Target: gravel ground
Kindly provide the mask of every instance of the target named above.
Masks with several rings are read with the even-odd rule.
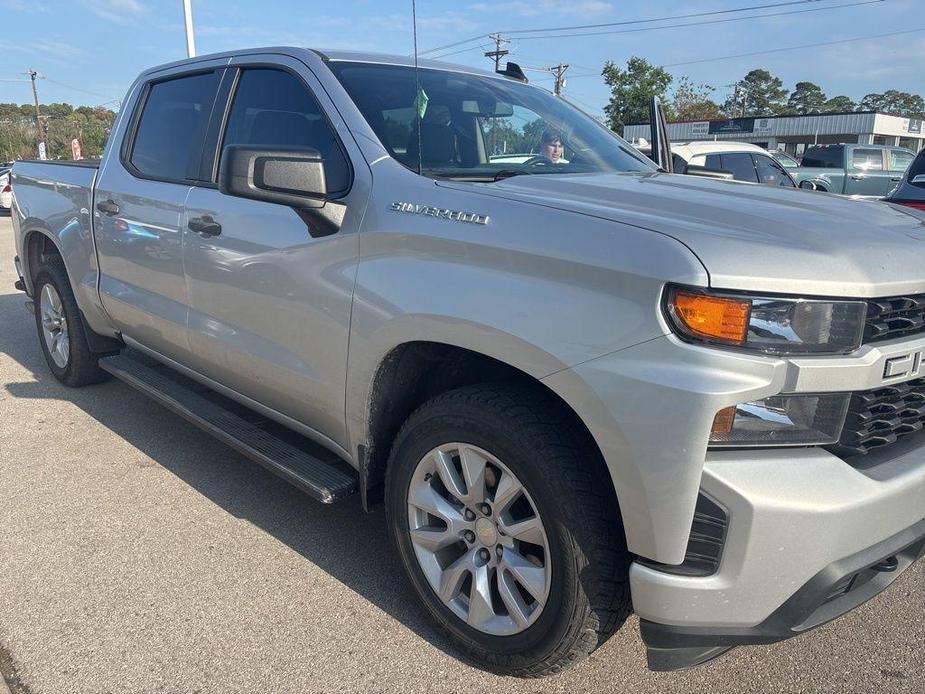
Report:
[[[13,693],[152,692],[635,692],[895,692],[925,692],[925,565],[914,566],[885,593],[849,616],[805,636],[775,646],[739,648],[708,667],[681,674],[648,673],[635,619],[586,662],[559,677],[531,681],[496,677],[465,664],[419,610],[387,542],[382,513],[364,514],[355,498],[329,508],[316,503],[118,381],[74,391],[57,384],[42,361],[31,316],[22,309],[24,296],[14,290],[13,249],[9,217],[0,219],[0,669]]]

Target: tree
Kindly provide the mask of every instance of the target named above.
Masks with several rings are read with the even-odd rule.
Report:
[[[112,127],[116,114],[107,108],[82,106],[75,109],[69,104],[52,103],[40,106],[45,133],[48,157],[54,159],[71,159],[71,140],[76,138],[81,142],[83,157],[100,157]],[[0,161],[37,157],[34,104],[0,104]]]
[[[710,98],[716,87],[705,84],[694,85],[686,76],[680,79],[674,93],[671,105],[674,118],[681,121],[699,121],[717,119],[722,117],[721,107]]]
[[[783,86],[783,81],[763,69],[753,69],[744,78],[736,83],[734,92],[727,100],[724,105],[724,111],[728,116],[733,117],[738,115],[757,116],[777,115],[785,106],[784,100],[787,96],[787,91]]]
[[[823,112],[826,101],[826,96],[819,86],[811,82],[797,82],[794,90],[790,95],[787,104],[787,111],[801,115]]]
[[[856,106],[855,102],[847,96],[839,95],[826,101],[823,107],[823,112],[850,112],[855,110]]]
[[[659,97],[662,101],[673,77],[661,67],[653,66],[643,58],[634,56],[627,63],[625,71],[608,60],[602,71],[605,83],[611,90],[610,100],[604,110],[610,128],[622,135],[624,124],[647,122],[649,118],[649,108],[652,97]]]
[[[925,118],[925,100],[920,96],[894,90],[888,90],[883,93],[872,93],[865,96],[858,106],[858,111],[876,111],[893,115],[912,118]]]

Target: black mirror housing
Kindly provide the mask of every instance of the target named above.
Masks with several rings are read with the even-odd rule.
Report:
[[[327,193],[323,159],[318,151],[313,149],[285,150],[266,150],[243,146],[230,145],[223,149],[218,178],[220,192],[228,195],[287,205],[299,209],[322,207],[325,203],[324,197]]]

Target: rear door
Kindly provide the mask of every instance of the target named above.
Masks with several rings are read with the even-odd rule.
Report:
[[[887,169],[886,160],[886,150],[878,148],[867,148],[860,146],[847,149],[847,177],[845,194],[851,195],[884,197],[896,183],[890,180],[892,176]]]
[[[344,407],[348,336],[353,287],[358,254],[358,231],[368,196],[370,177],[368,168],[312,73],[303,64],[291,57],[249,55],[233,60],[234,84],[222,139],[214,155],[212,182],[196,184],[187,199],[183,227],[186,275],[189,292],[189,326],[193,368],[237,393],[289,417],[341,445],[345,445]],[[279,150],[316,149],[322,154],[329,198],[347,205],[343,224],[335,233],[319,228],[292,206],[223,195],[214,183],[223,148],[233,145]],[[204,219],[221,228],[198,232]]]
[[[94,230],[100,265],[100,288],[102,303],[123,335],[170,358],[183,360],[188,352],[186,324],[187,298],[183,268],[181,222],[183,204],[198,176],[202,143],[206,133],[213,104],[223,75],[219,66],[205,64],[192,73],[161,75],[140,87],[131,116],[121,148],[112,148],[99,175],[94,201]]]

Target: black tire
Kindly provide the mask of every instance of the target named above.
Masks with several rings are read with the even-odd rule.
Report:
[[[574,429],[543,393],[511,386],[483,384],[447,392],[422,405],[403,425],[391,449],[386,482],[386,512],[391,535],[411,584],[433,618],[477,665],[499,674],[530,677],[552,675],[572,666],[601,645],[622,625],[632,610],[628,579],[631,556],[626,549],[615,494],[596,448]],[[513,636],[495,636],[473,629],[451,611],[434,592],[419,566],[409,535],[407,495],[416,464],[433,448],[449,442],[469,443],[492,453],[521,480],[534,502],[548,533],[552,571],[549,597],[536,622]]]
[[[93,353],[90,349],[77,305],[63,262],[55,256],[44,262],[39,268],[34,280],[35,318],[39,343],[48,366],[57,380],[68,387],[79,387],[102,382],[109,378],[109,374],[98,367],[98,360],[101,355]],[[63,368],[57,365],[49,352],[43,333],[40,305],[42,289],[46,284],[50,284],[60,297],[68,328],[69,353],[67,362]]]

